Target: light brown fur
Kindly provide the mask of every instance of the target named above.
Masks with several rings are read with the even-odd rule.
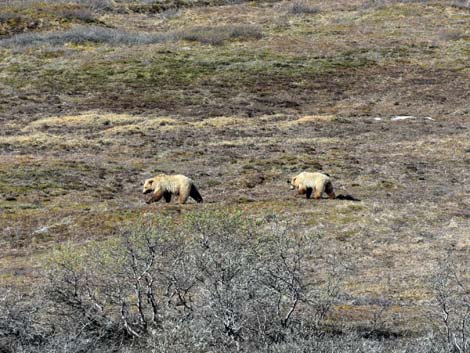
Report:
[[[330,177],[324,174],[316,172],[313,173],[309,172],[303,172],[298,175],[294,177],[290,180],[291,189],[297,189],[299,195],[304,195],[305,193],[307,199],[311,197],[312,191],[315,199],[320,199],[323,193],[323,192],[327,193],[330,199],[335,199],[335,195]]]
[[[184,204],[190,196],[199,203],[203,202],[202,198],[194,184],[193,180],[183,175],[171,175],[161,174],[146,180],[143,187],[143,193],[145,194],[153,192],[152,196],[146,203],[157,202],[163,197],[167,203],[171,201],[171,196],[178,196],[178,201],[180,204]]]

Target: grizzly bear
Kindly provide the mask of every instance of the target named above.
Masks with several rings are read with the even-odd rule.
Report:
[[[297,189],[298,194],[302,195],[306,194],[306,198],[309,199],[313,191],[315,199],[320,199],[324,191],[328,195],[330,199],[335,199],[335,194],[331,180],[329,176],[318,172],[303,172],[288,181],[291,185],[291,189]]]
[[[143,188],[143,194],[153,192],[152,197],[146,203],[157,202],[163,197],[168,204],[171,200],[172,195],[178,196],[178,200],[180,204],[184,204],[190,196],[199,203],[203,203],[203,199],[194,184],[193,180],[183,175],[172,175],[160,174],[152,178],[145,180]]]

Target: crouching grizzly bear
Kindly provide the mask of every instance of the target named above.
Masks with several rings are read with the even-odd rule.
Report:
[[[183,175],[172,175],[160,174],[152,178],[146,180],[143,187],[143,193],[145,194],[153,192],[152,197],[146,203],[157,202],[163,197],[167,203],[171,201],[172,195],[178,196],[178,200],[180,204],[184,204],[190,196],[199,203],[204,202],[199,192],[194,184],[193,180]]]
[[[291,189],[297,189],[299,195],[306,194],[306,198],[309,199],[314,191],[314,199],[320,199],[324,191],[328,195],[330,199],[335,199],[335,195],[330,177],[324,174],[316,172],[313,173],[309,172],[303,172],[298,175],[294,177],[289,181],[287,182],[291,184]]]

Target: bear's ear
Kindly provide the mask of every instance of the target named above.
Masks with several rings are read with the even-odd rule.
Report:
[[[147,183],[152,184],[154,180],[152,179],[151,179],[147,181],[149,182]]]

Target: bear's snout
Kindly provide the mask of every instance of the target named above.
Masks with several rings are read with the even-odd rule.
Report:
[[[291,190],[294,190],[295,188],[292,184],[290,187]]]

